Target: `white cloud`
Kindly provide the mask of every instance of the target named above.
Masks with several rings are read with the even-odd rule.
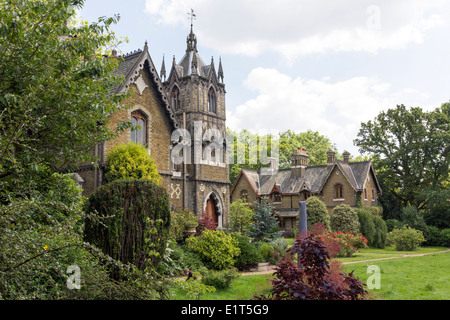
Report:
[[[256,92],[256,97],[238,106],[234,112],[229,111],[227,115],[227,125],[235,130],[247,129],[254,132],[264,130],[271,131],[275,130],[284,131],[289,129],[299,131],[313,130],[329,137],[332,142],[337,144],[340,151],[346,149],[351,152],[356,150],[352,147],[352,142],[356,138],[361,122],[366,122],[376,117],[380,111],[388,109],[402,103],[408,106],[416,106],[429,97],[425,94],[409,88],[395,91],[391,90],[390,84],[371,77],[356,77],[343,81],[333,83],[328,80],[319,80],[299,78],[293,78],[274,69],[256,68],[248,76],[244,85],[249,89]]]
[[[423,42],[426,32],[445,24],[444,15],[449,11],[448,2],[441,0],[417,0],[377,1],[375,6],[373,0],[316,1],[296,0],[263,1],[257,0],[231,0],[218,2],[210,0],[193,0],[188,2],[183,0],[146,0],[146,12],[156,18],[158,22],[166,25],[189,24],[187,13],[193,8],[198,15],[198,19],[195,24],[195,30],[203,46],[211,47],[223,53],[240,54],[254,56],[269,51],[280,53],[289,60],[293,60],[302,55],[335,51],[361,51],[375,53],[383,49],[400,49],[412,44],[419,44]]]

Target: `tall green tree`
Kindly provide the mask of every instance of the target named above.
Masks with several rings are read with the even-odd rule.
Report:
[[[59,169],[68,167],[83,161],[94,161],[93,148],[95,144],[113,137],[114,132],[105,125],[108,121],[107,115],[118,110],[125,95],[112,95],[110,90],[122,80],[112,72],[118,67],[118,59],[104,57],[102,50],[110,43],[118,41],[110,27],[119,21],[119,17],[101,18],[95,23],[82,23],[70,25],[66,22],[73,16],[75,9],[81,9],[85,0],[54,0],[50,1],[24,0],[0,0],[0,180],[0,189],[24,189],[24,179],[30,181],[43,179]]]
[[[355,143],[359,148],[361,152],[373,154],[373,163],[383,190],[384,195],[379,199],[383,206],[388,205],[387,214],[399,206],[404,207],[410,205],[420,209],[426,206],[427,198],[422,196],[430,190],[443,190],[448,188],[450,156],[450,104],[446,103],[430,112],[426,112],[420,107],[407,108],[403,105],[399,105],[395,108],[382,112],[373,120],[362,124]]]
[[[279,140],[280,157],[279,166],[281,168],[291,168],[291,157],[293,150],[297,149],[301,146],[306,149],[309,157],[309,165],[312,166],[327,164],[327,151],[331,149],[337,151],[328,137],[322,135],[318,132],[309,130],[305,132],[297,133],[291,130],[288,130],[279,134]]]

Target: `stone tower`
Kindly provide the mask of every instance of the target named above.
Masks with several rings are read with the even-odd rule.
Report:
[[[164,59],[160,72],[164,88],[169,99],[170,105],[182,127],[183,133],[173,135],[172,144],[172,154],[184,158],[183,163],[178,163],[172,159],[176,170],[183,179],[184,188],[183,195],[183,207],[191,210],[198,215],[204,213],[218,223],[219,228],[224,227],[229,213],[229,180],[228,167],[226,159],[226,125],[225,86],[223,82],[223,70],[221,60],[217,72],[213,57],[208,65],[204,61],[197,52],[197,40],[191,23],[191,29],[186,42],[186,51],[181,60],[177,63],[174,55],[171,68],[166,80],[166,69]]]

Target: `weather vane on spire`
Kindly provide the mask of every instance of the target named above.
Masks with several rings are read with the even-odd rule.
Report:
[[[196,18],[196,14],[194,14],[194,10],[192,8],[190,13],[188,13],[189,17],[189,18],[191,21],[191,28],[193,25],[193,20],[197,19]]]

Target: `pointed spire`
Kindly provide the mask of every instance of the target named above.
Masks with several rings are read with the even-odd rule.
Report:
[[[219,61],[218,76],[219,82],[221,78],[222,79],[221,82],[223,83],[224,74],[223,71],[222,63],[221,61],[221,57],[219,57]]]
[[[163,57],[161,69],[160,76],[162,79],[164,76],[164,80],[163,81],[167,80],[166,79],[166,72],[165,63],[164,54]]]

